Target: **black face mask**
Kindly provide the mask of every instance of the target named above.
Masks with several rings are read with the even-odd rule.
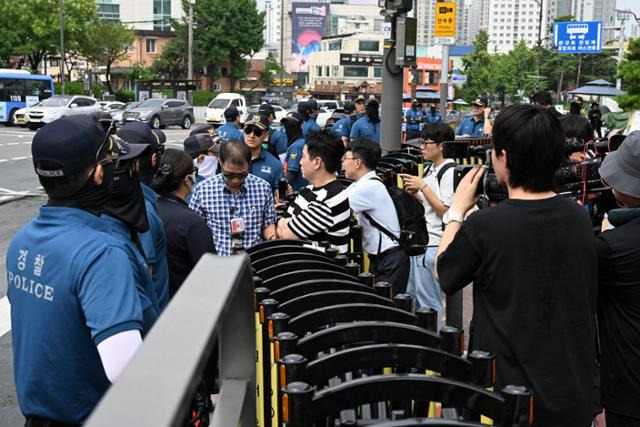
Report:
[[[71,207],[84,210],[98,216],[104,212],[104,207],[111,196],[114,173],[114,164],[111,163],[103,165],[103,175],[101,185],[96,185],[94,181],[95,170],[87,180],[83,187],[70,197],[62,199],[49,199],[48,206],[52,206]]]
[[[149,229],[144,196],[140,183],[140,175],[132,169],[130,163],[124,167],[120,167],[116,169],[113,181],[113,190],[111,196],[105,206],[105,212],[118,219],[124,222],[138,232],[144,233]]]
[[[435,115],[436,111],[436,108],[434,107],[430,107],[431,114],[434,115]]]
[[[302,129],[300,124],[292,121],[293,120],[288,120],[284,122],[284,126],[287,137],[288,145],[289,146],[296,140],[302,137]]]

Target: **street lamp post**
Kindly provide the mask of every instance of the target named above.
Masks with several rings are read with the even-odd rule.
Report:
[[[61,94],[64,95],[65,93],[65,78],[64,61],[65,57],[64,42],[64,16],[63,12],[64,0],[60,0],[60,11],[59,15],[60,25],[60,53],[61,51],[60,60],[60,74],[61,90]]]
[[[189,7],[188,30],[188,70],[187,79],[192,81],[193,77],[193,6],[196,0],[189,0]]]
[[[616,14],[617,12],[617,17],[620,22],[619,35],[619,44],[617,60],[618,68],[623,59],[624,51],[624,38],[625,40],[624,31],[624,23],[631,14],[637,23],[640,24],[640,19],[635,13],[630,10],[625,10],[615,9]],[[616,88],[621,90],[621,79],[619,76],[616,80]]]

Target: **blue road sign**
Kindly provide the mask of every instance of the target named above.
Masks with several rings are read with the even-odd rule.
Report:
[[[558,53],[572,54],[577,53],[598,53],[602,51],[602,22],[598,21],[590,22],[560,22],[554,23],[554,44],[557,48]]]

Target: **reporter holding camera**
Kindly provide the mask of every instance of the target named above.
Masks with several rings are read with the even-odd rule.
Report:
[[[640,426],[640,408],[638,404],[640,393],[640,273],[640,243],[640,131],[628,135],[620,147],[606,156],[599,170],[601,177],[612,189],[616,199],[622,208],[609,211],[609,222],[616,227],[596,238],[599,271],[598,316],[601,350],[601,380],[602,404],[605,409],[607,427]]]
[[[590,425],[594,414],[593,395],[597,257],[590,218],[580,206],[552,192],[554,175],[564,156],[563,136],[558,119],[546,110],[530,105],[519,105],[506,108],[497,116],[493,130],[493,148],[491,159],[498,181],[507,184],[509,198],[493,208],[474,213],[463,223],[464,216],[477,202],[476,189],[485,172],[482,168],[471,170],[462,180],[454,195],[450,209],[442,216],[445,229],[437,252],[435,271],[444,292],[452,294],[474,281],[473,348],[494,353],[497,359],[497,391],[509,384],[522,384],[532,389],[535,397],[534,427],[552,426],[581,427]]]

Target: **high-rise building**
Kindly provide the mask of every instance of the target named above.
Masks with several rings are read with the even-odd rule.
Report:
[[[510,51],[522,40],[530,47],[536,46],[538,42],[546,43],[549,36],[548,32],[550,16],[555,16],[555,11],[550,10],[550,0],[491,0],[489,7],[489,23],[488,27],[489,39],[489,51],[502,53]]]
[[[489,0],[471,0],[469,8],[469,12],[467,15],[468,24],[467,22],[467,43],[471,44],[475,41],[477,36],[480,31],[487,31],[489,24]]]
[[[569,14],[573,16],[576,21],[603,21],[603,44],[616,37],[616,31],[610,28],[615,26],[615,17],[616,0],[572,0]]]

